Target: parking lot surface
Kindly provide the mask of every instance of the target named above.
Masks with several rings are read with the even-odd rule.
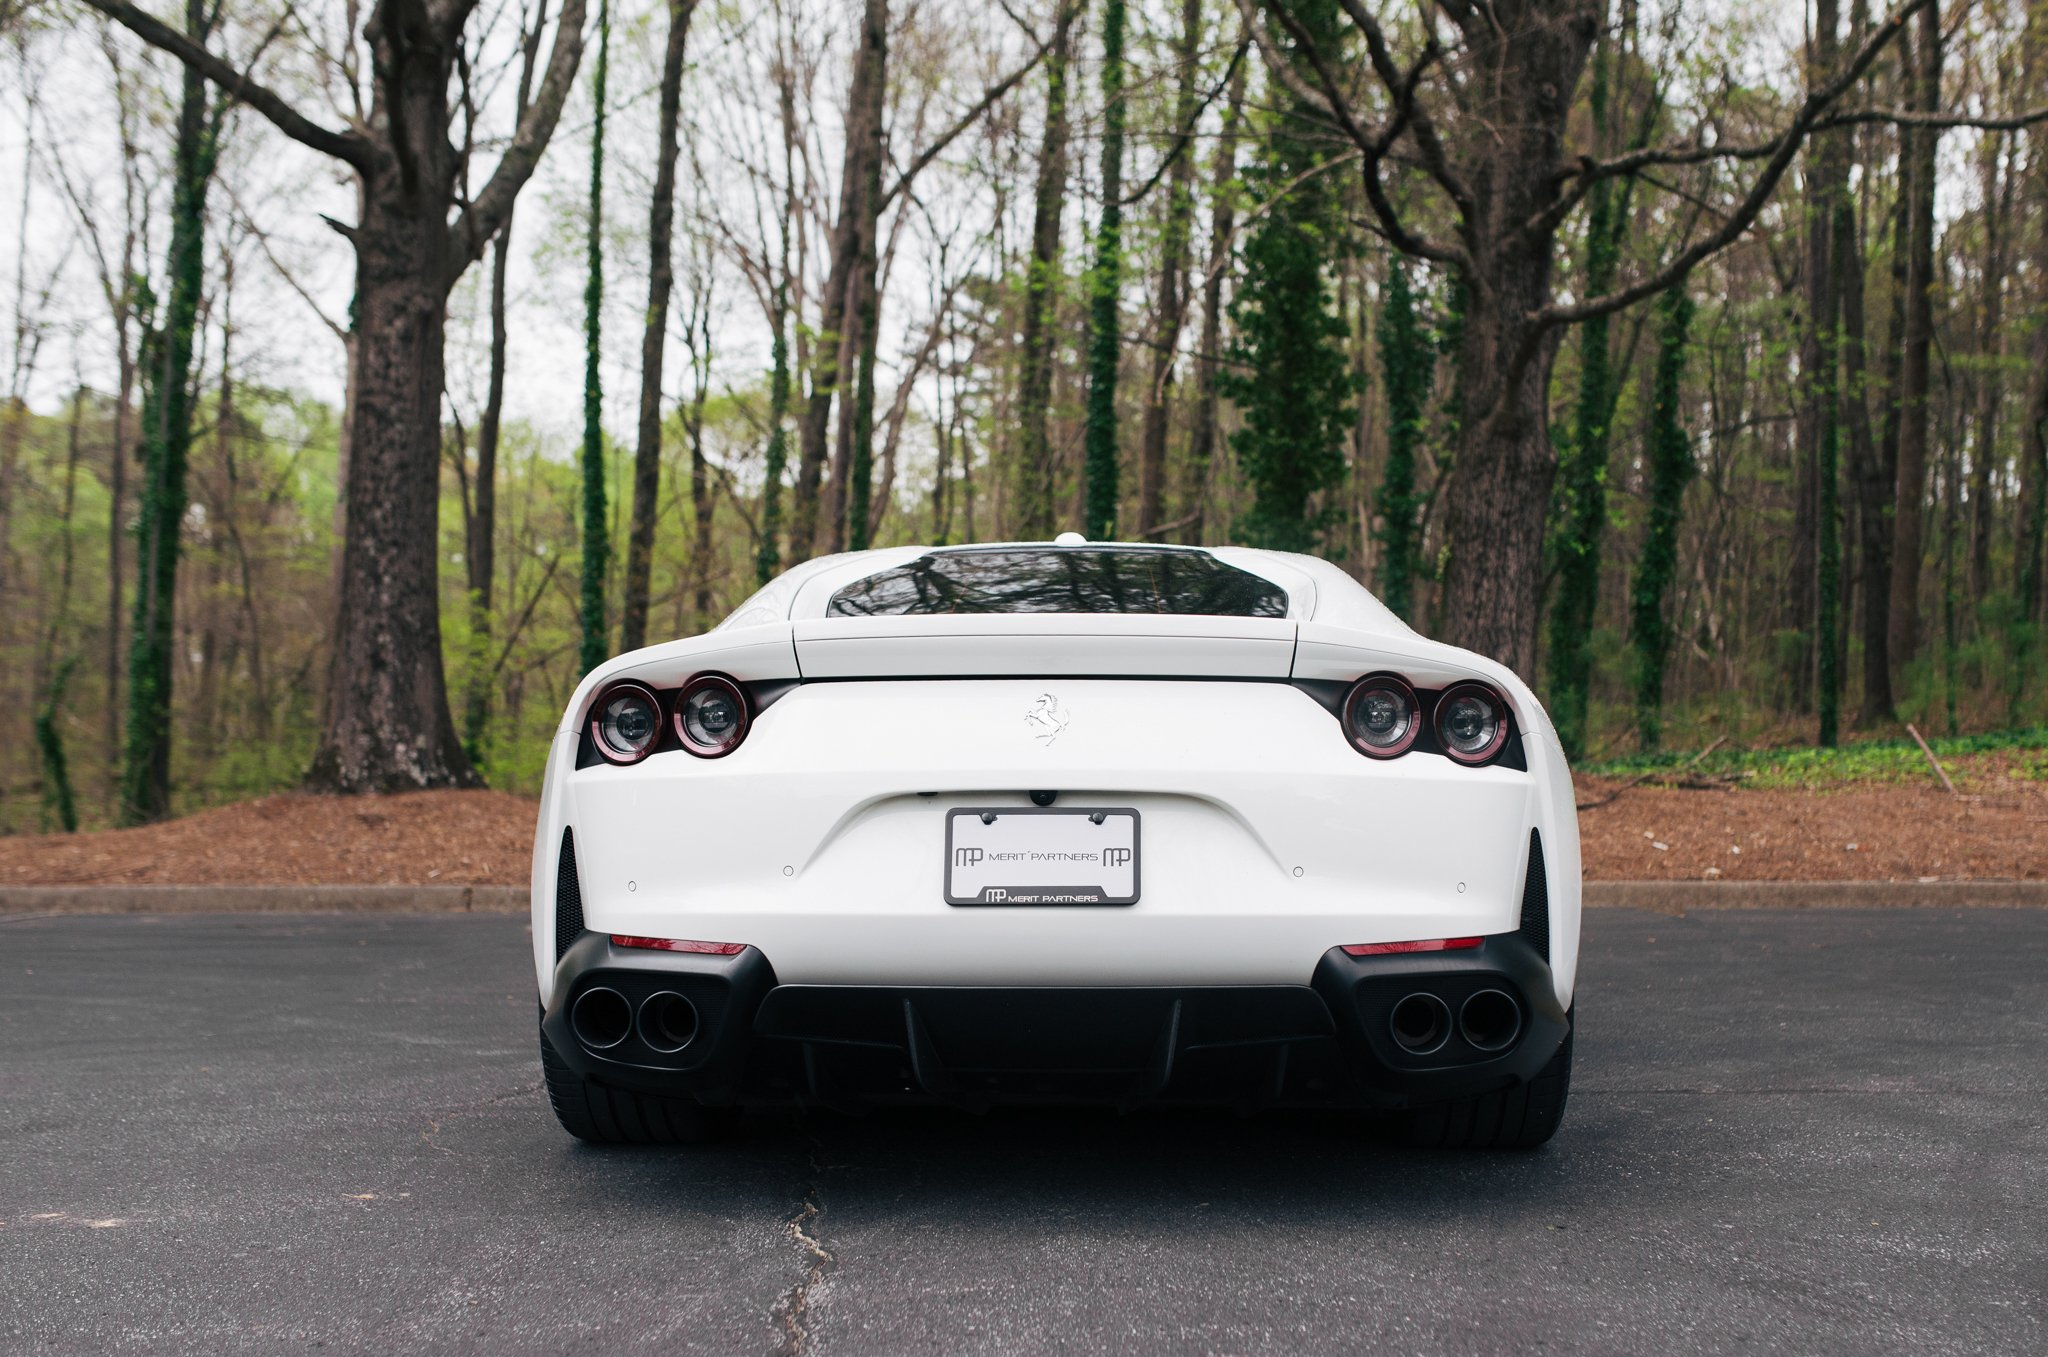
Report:
[[[507,917],[75,917],[0,921],[0,1352],[356,1351],[834,1353],[1216,1352],[2039,1353],[2048,1345],[2048,910],[1653,913],[1606,909],[1588,915],[1572,1105],[1558,1139],[1531,1154],[1422,1153],[1388,1149],[1341,1116],[1074,1113],[753,1115],[734,1142],[690,1151],[592,1150],[559,1133],[540,1089],[526,929]]]

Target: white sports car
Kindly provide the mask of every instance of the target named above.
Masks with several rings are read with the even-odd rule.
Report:
[[[812,560],[771,582],[710,633],[620,655],[585,678],[568,706],[548,763],[531,870],[542,1062],[555,1112],[569,1133],[597,1143],[702,1139],[740,1105],[1061,1102],[1322,1106],[1379,1111],[1412,1143],[1506,1147],[1542,1144],[1560,1124],[1568,1090],[1580,913],[1579,846],[1571,781],[1554,730],[1527,686],[1496,662],[1418,636],[1340,569],[1310,557],[1248,549],[1089,544],[1070,534],[1054,543],[873,550]]]

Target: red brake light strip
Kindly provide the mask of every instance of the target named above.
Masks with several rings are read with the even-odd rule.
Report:
[[[1484,940],[1480,937],[1463,937],[1459,938],[1346,945],[1342,949],[1349,955],[1360,956],[1464,950],[1478,948]]]
[[[610,935],[612,945],[630,948],[725,956],[737,955],[744,950],[747,944],[659,938],[627,935]]]

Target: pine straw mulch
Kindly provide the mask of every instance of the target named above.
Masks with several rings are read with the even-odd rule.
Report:
[[[1883,880],[2048,878],[2048,785],[2018,779],[1965,780],[1961,796],[1930,786],[1883,784],[1820,790],[1747,788],[1707,778],[1688,786],[1636,785],[1580,815],[1586,878],[1596,880]],[[480,790],[352,798],[289,794],[213,809],[155,826],[64,835],[0,837],[0,885],[155,884],[525,884],[537,804],[524,797]],[[1591,803],[1622,787],[1618,779],[1581,778],[1578,798]]]
[[[141,828],[0,838],[0,885],[262,885],[521,884],[527,883],[538,802],[501,791],[435,791],[354,798],[292,793],[221,807]]]

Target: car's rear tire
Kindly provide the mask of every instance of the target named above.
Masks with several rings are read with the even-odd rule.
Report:
[[[708,1108],[689,1098],[646,1094],[612,1088],[580,1077],[565,1065],[543,1034],[540,1041],[541,1062],[550,1103],[562,1128],[582,1141],[604,1145],[662,1145],[699,1144],[721,1138],[737,1119],[736,1108]]]
[[[1534,1079],[1513,1088],[1423,1107],[1401,1114],[1392,1126],[1396,1139],[1407,1145],[1424,1148],[1513,1149],[1538,1147],[1551,1139],[1561,1125],[1568,1097],[1573,1060],[1573,1034],[1569,1030],[1558,1050]]]

